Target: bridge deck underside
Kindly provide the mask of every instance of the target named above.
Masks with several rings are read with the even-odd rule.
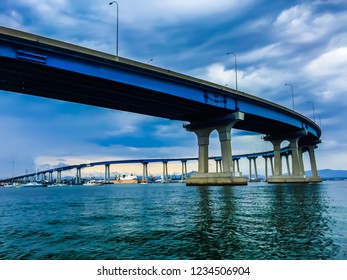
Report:
[[[208,117],[212,118],[232,113],[231,110],[210,105],[159,92],[149,90],[96,77],[83,75],[78,73],[59,69],[36,63],[30,63],[26,61],[17,60],[1,57],[0,60],[0,88],[4,90],[67,101],[113,109],[126,111],[170,119],[186,121],[194,121],[203,120]],[[296,129],[282,122],[278,122],[250,114],[246,114],[245,120],[237,123],[234,128],[265,134],[271,134],[276,132],[276,134],[287,133]]]

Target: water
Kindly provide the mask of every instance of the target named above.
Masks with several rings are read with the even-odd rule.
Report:
[[[98,187],[72,186],[49,188],[26,188],[10,189],[0,188],[0,259],[179,259],[347,259],[347,182],[325,182],[317,185],[268,185],[264,183],[253,183],[248,186],[222,187],[187,187],[183,184],[121,185]]]

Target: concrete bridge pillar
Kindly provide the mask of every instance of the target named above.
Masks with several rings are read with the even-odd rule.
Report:
[[[273,160],[274,156],[270,156],[269,158],[271,167],[271,173],[273,177],[274,174],[274,161]]]
[[[303,168],[301,167],[302,163],[302,153],[300,156],[298,144],[299,138],[295,138],[290,140],[290,145],[292,157],[292,175],[295,176],[303,176],[304,174],[304,172],[302,172]]]
[[[273,176],[282,176],[282,167],[281,152],[281,148],[280,146],[283,140],[268,138],[270,139],[264,139],[271,142],[273,146],[274,150],[274,163]]]
[[[312,171],[312,175],[313,177],[317,177],[318,175],[316,163],[314,150],[316,146],[312,145],[308,147],[309,156],[310,160],[311,169]]]
[[[254,157],[253,159],[254,163],[255,177],[256,180],[259,181],[258,173],[257,169],[257,165],[256,161],[257,157]]]
[[[202,129],[198,129],[193,132],[197,135],[198,141],[198,172],[201,173],[208,173],[208,159],[209,155],[208,153],[209,139],[210,133],[211,133],[213,129],[211,128],[206,128]]]
[[[299,161],[300,175],[304,176],[305,174],[305,170],[303,158],[304,147],[299,147],[299,152],[298,150],[299,157]]]
[[[222,165],[222,160],[218,158],[219,159],[215,159],[216,165],[216,172],[218,173],[219,172],[223,172]]]
[[[50,171],[49,174],[48,180],[49,182],[53,182],[53,171]]]
[[[287,171],[289,176],[291,175],[291,171],[289,163],[289,154],[286,154],[284,155],[286,160]]]
[[[302,130],[294,133],[290,133],[289,135],[283,135],[275,137],[271,137],[267,136],[264,139],[272,142],[274,146],[275,174],[267,181],[270,183],[304,183],[309,181],[305,177],[304,170],[302,152],[304,147],[299,146],[299,141],[302,136],[306,135],[306,130]],[[289,156],[285,154],[288,168],[288,176],[283,176],[282,171],[281,160],[277,160],[280,156],[280,145],[283,140],[288,140],[290,144],[289,145],[291,151],[292,159],[292,172],[290,172],[289,162],[287,157]]]
[[[61,170],[57,170],[57,183],[61,183],[61,175],[62,171]]]
[[[273,156],[271,155],[267,155],[263,156],[263,157],[265,161],[265,181],[268,181],[269,177],[268,166],[268,160],[270,161],[271,173],[273,175],[274,175],[274,171],[273,162],[272,160]]]
[[[76,170],[76,178],[75,183],[77,184],[81,184],[81,167],[77,167]]]
[[[217,130],[219,134],[219,138],[221,146],[221,150],[222,160],[223,171],[221,172],[229,172],[227,173],[233,172],[232,167],[232,158],[231,137],[231,130],[233,126],[238,120],[233,122],[228,125],[217,128]]]
[[[104,181],[105,183],[110,182],[110,164],[105,164],[105,172]]]
[[[142,183],[148,183],[148,162],[144,162],[142,163],[143,165],[143,172],[142,179]]]
[[[240,176],[235,176],[233,168],[231,141],[231,129],[237,122],[244,119],[244,114],[240,112],[237,112],[213,119],[208,119],[198,122],[193,122],[190,124],[184,126],[187,130],[195,133],[198,138],[199,153],[198,166],[198,173],[193,175],[186,181],[187,185],[243,185],[247,184],[247,179]],[[213,173],[208,171],[208,152],[209,138],[210,134],[213,130],[217,130],[219,137],[221,150],[222,164],[222,172],[217,172]]]
[[[259,181],[258,173],[257,170],[257,166],[256,162],[257,156],[250,156],[249,158],[248,156],[249,164],[249,180],[255,181]],[[254,164],[255,177],[252,180],[252,160]]]
[[[265,181],[269,180],[268,179],[268,159],[267,161],[268,156],[263,156],[263,157],[265,161]]]
[[[163,163],[163,170],[162,181],[160,182],[164,183],[168,183],[169,182],[168,169],[168,163],[169,162],[165,161]]]
[[[181,161],[182,165],[182,171],[181,178],[181,182],[184,182],[187,178],[187,160],[183,160]]]
[[[240,167],[239,162],[240,158],[236,157],[237,158],[233,157],[233,169],[235,174],[238,174],[238,176],[242,176],[242,173],[240,171]]]
[[[308,148],[309,155],[311,168],[312,174],[312,175],[309,179],[310,182],[322,182],[322,180],[318,175],[317,164],[316,166],[315,151],[316,145],[309,145]]]

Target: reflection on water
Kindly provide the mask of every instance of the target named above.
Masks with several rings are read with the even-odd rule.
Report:
[[[211,187],[199,188],[198,192],[200,199],[199,204],[200,218],[195,223],[194,235],[195,242],[194,249],[189,257],[208,259],[330,259],[334,257],[338,248],[331,237],[331,229],[332,223],[331,218],[328,214],[328,204],[325,191],[320,185],[275,185],[265,186],[261,185],[250,189],[243,187],[243,189],[226,187]]]
[[[0,189],[0,196],[0,259],[347,259],[347,184],[334,182],[314,185],[270,185],[259,183],[238,187],[187,187],[181,184],[161,184],[124,186],[86,187],[79,186],[44,189]]]

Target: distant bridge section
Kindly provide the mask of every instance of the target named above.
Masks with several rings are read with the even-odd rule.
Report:
[[[40,171],[33,173],[29,173],[1,180],[0,182],[25,182],[37,179],[47,180],[51,182],[53,181],[53,173],[57,173],[55,181],[62,181],[62,172],[74,170],[76,171],[76,181],[81,181],[81,174],[80,170],[83,169],[98,166],[105,166],[105,181],[110,181],[110,165],[135,164],[142,164],[144,168],[143,177],[143,181],[148,181],[148,169],[147,165],[150,163],[163,163],[163,171],[167,166],[168,162],[182,162],[182,180],[187,179],[187,174],[186,163],[189,161],[197,161],[198,157],[183,157],[181,158],[159,158],[137,159],[131,159],[115,160],[94,162],[58,167]],[[259,157],[263,157],[267,163],[267,159],[273,160],[274,155],[274,151],[266,151],[264,152],[260,152],[248,154],[242,154],[234,156],[234,160],[235,170],[236,168],[240,174],[239,159],[244,158],[254,160],[254,168],[257,169],[255,159]],[[222,158],[219,156],[212,157],[208,159],[216,162],[216,172],[222,172],[221,164]],[[281,156],[287,156],[291,152],[289,147],[281,148]],[[164,170],[163,177],[168,177],[168,172]]]

